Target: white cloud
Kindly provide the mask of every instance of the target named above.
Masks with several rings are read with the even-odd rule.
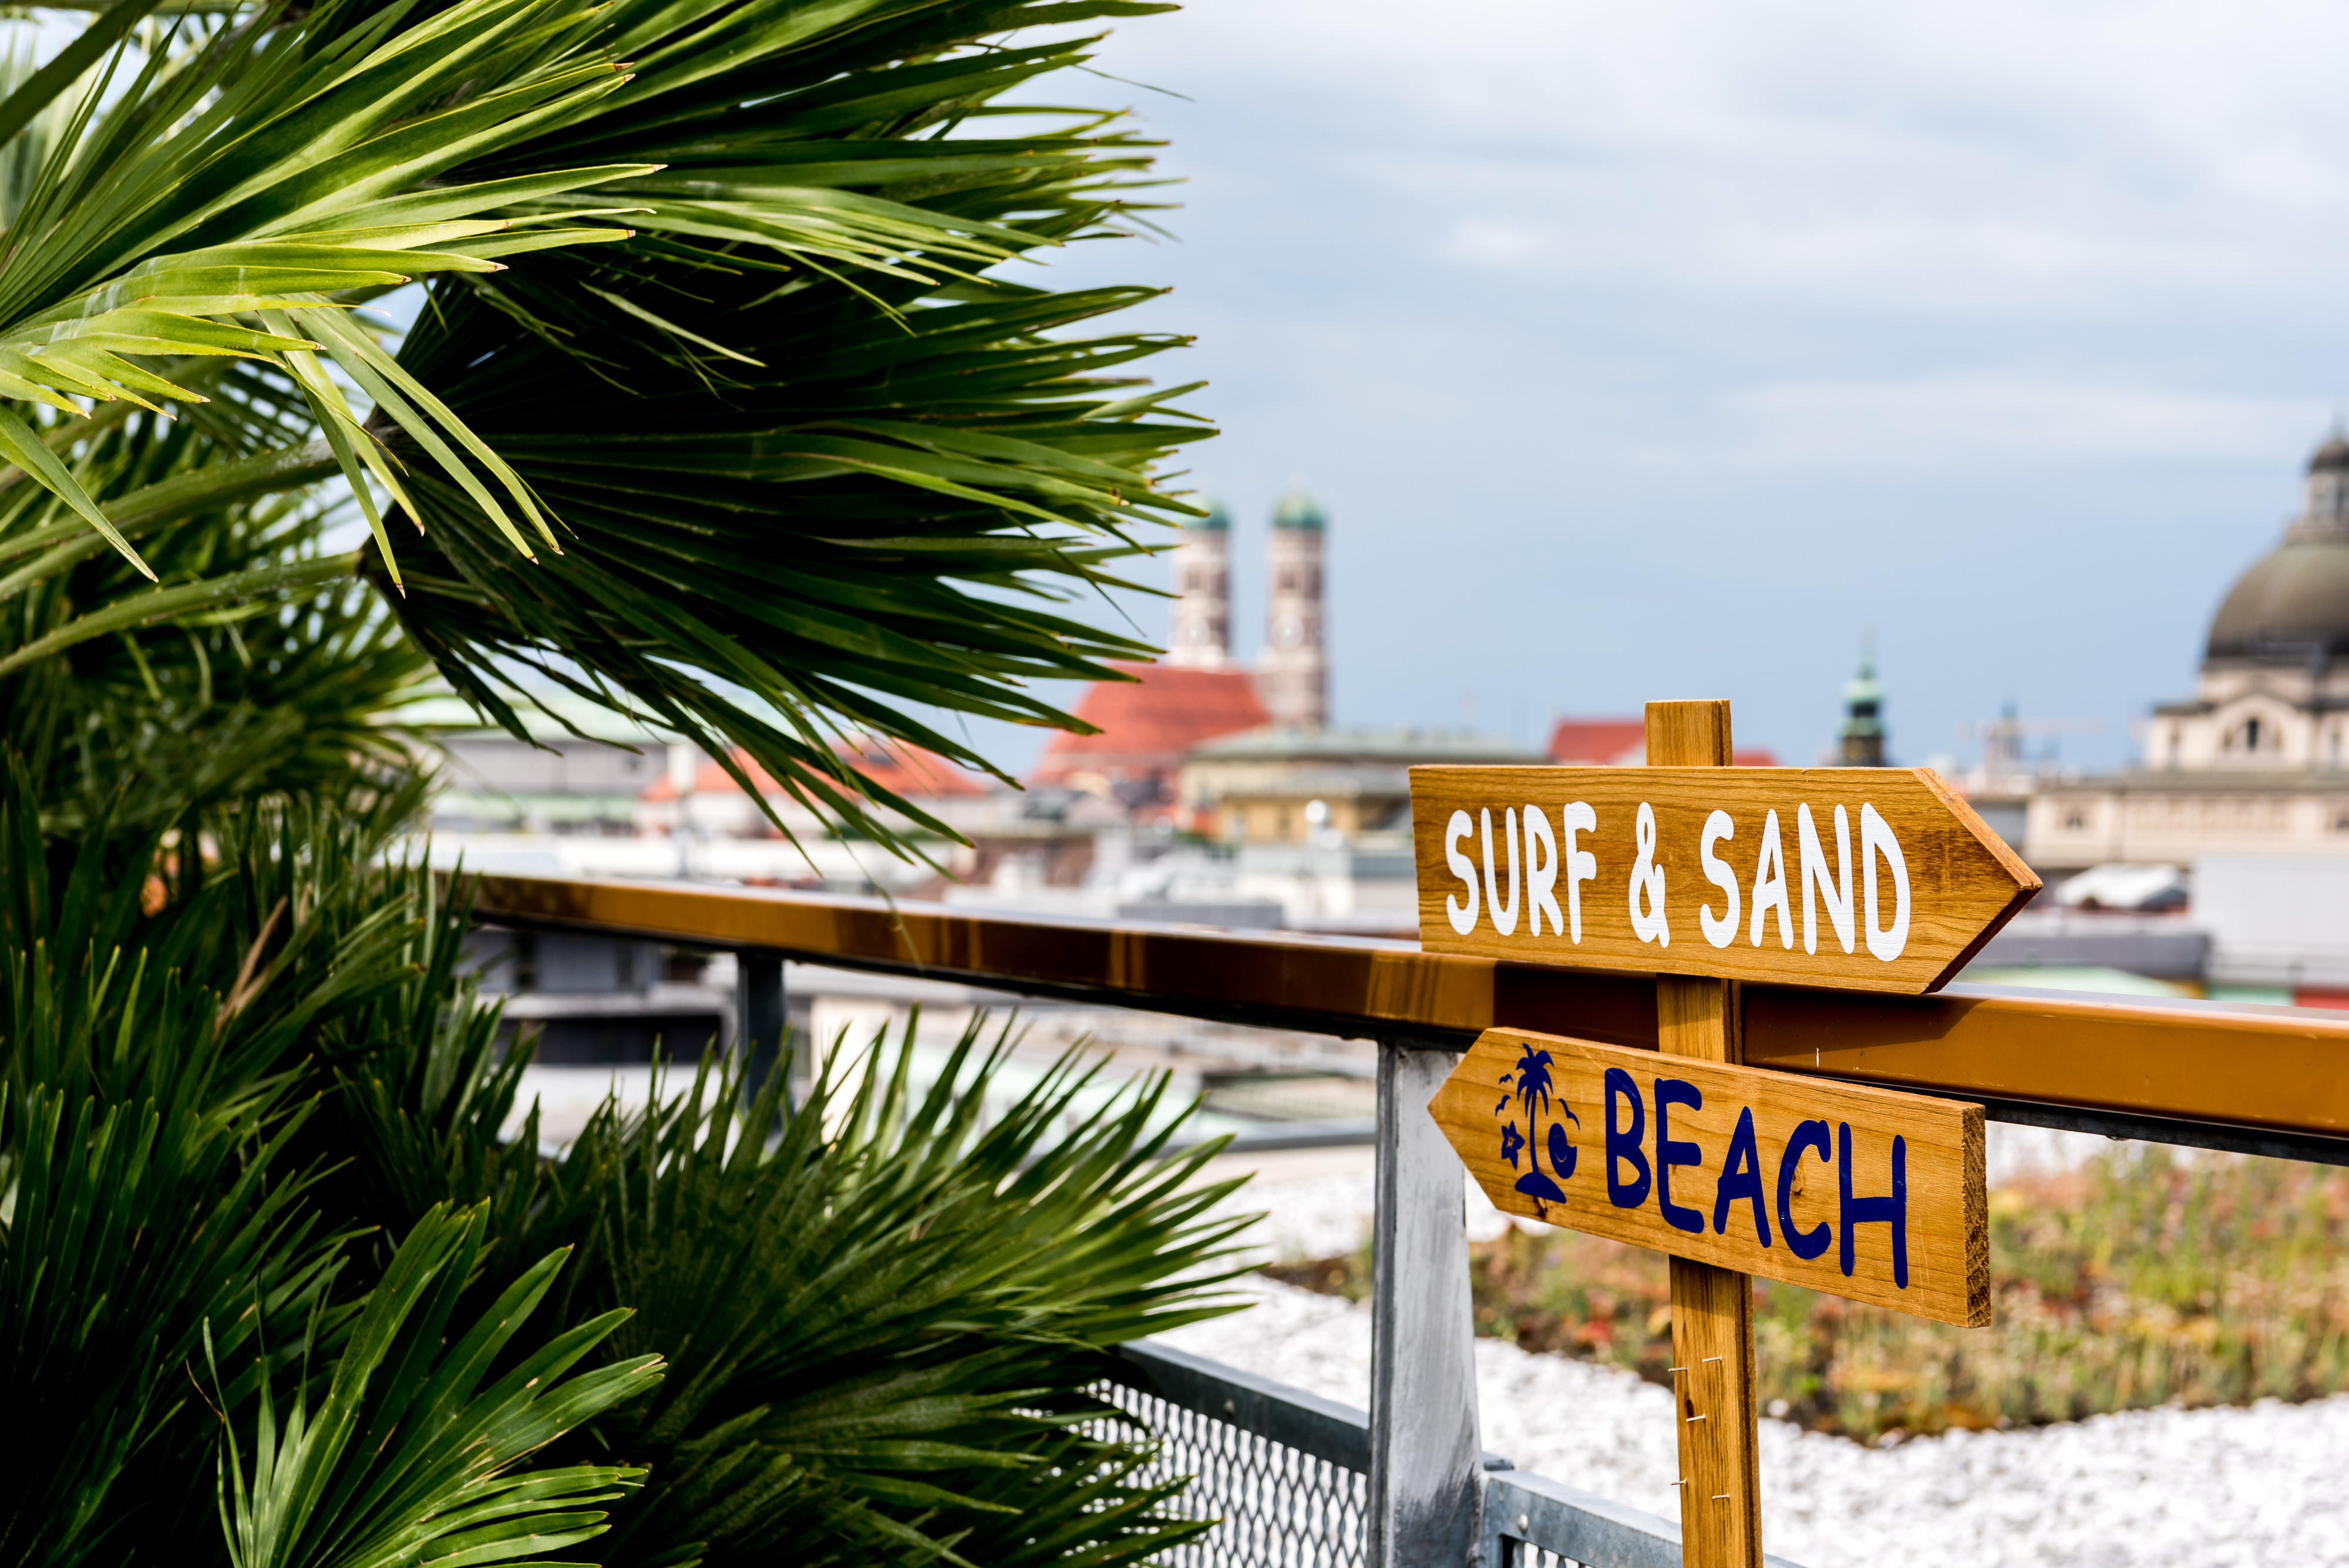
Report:
[[[1868,472],[1927,480],[2042,466],[2053,461],[2095,462],[2117,461],[2255,462],[2272,455],[2277,428],[2319,429],[2327,410],[2320,404],[2286,399],[2194,396],[2113,384],[2083,384],[2005,374],[1945,374],[1882,380],[1791,381],[1741,390],[1723,400],[1736,460],[1764,466],[1837,472]]]
[[[1442,8],[1342,0],[1196,0],[1180,17],[1132,27],[1135,73],[1200,93],[1203,109],[1292,143],[1263,153],[1324,168],[1402,202],[1454,202],[1446,256],[1483,264],[1523,262],[1539,249],[1571,251],[1580,275],[1669,270],[1695,283],[1797,292],[1806,286],[1942,303],[2077,299],[2080,290],[2240,280],[2349,235],[2349,96],[2339,93],[2337,61],[2349,52],[2349,11],[2313,5],[2066,4],[2035,0],[1889,6],[1855,0],[1732,6],[1661,0],[1632,7],[1585,0],[1458,0]],[[1564,230],[1571,245],[1537,245],[1524,236]]]
[[[1537,226],[1506,220],[1466,218],[1456,223],[1442,247],[1444,257],[1477,266],[1507,268],[1541,255],[1552,246],[1551,236]]]
[[[2287,0],[2253,8],[2206,0],[1775,0],[1767,5],[1582,0],[1192,0],[1183,14],[1129,24],[1103,52],[1105,68],[1191,94],[1190,104],[1134,95],[1185,176],[1180,247],[1096,258],[1117,276],[1178,285],[1145,319],[1199,337],[1179,377],[1214,382],[1195,402],[1225,423],[1206,461],[1241,513],[1257,518],[1296,467],[1309,467],[1333,509],[1340,712],[1352,720],[1450,719],[1469,688],[1490,712],[1632,704],[1646,694],[1735,689],[1741,733],[1806,757],[1826,738],[1860,626],[1882,629],[1901,733],[1941,737],[2017,691],[2029,710],[2107,715],[2183,689],[2209,607],[2241,563],[2266,547],[2349,376],[2349,305],[2335,275],[2349,248],[2349,9]],[[1667,597],[1682,635],[1640,640]],[[1604,658],[1562,657],[1565,628]]]

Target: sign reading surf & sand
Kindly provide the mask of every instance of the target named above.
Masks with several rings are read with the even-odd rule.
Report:
[[[2041,886],[2038,878],[1931,769],[1562,768],[1422,766],[1412,769],[1413,815],[1423,949],[1529,962],[1920,993],[1942,985]]]

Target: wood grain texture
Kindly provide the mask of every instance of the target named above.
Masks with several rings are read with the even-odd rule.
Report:
[[[1476,1181],[1504,1211],[1943,1322],[1979,1327],[1991,1322],[1981,1106],[1522,1031],[1495,1029],[1480,1037],[1431,1102],[1430,1112]],[[1905,1181],[1905,1285],[1898,1278],[1887,1199],[1894,1195],[1894,1139],[1899,1138]],[[1751,1179],[1724,1203],[1720,1191],[1745,1111],[1751,1111],[1753,1158],[1739,1153],[1736,1177]],[[1678,1102],[1659,1112],[1657,1081],[1674,1080]],[[1843,1269],[1844,1222],[1850,1221],[1852,1271]],[[1852,1207],[1842,1202],[1847,1137]],[[1798,1131],[1806,1139],[1798,1159],[1786,1158]],[[1682,1223],[1674,1224],[1662,1209],[1668,1198]],[[1539,1082],[1528,1094],[1527,1068]]]
[[[1651,701],[1645,707],[1645,762],[1649,766],[1728,766],[1733,754],[1730,703],[1725,700]]]
[[[1437,767],[1412,769],[1413,815],[1423,946],[1429,951],[1551,964],[1910,993],[1939,988],[2041,887],[2037,877],[1929,769]],[[1723,813],[1730,833],[1712,837],[1707,865],[1708,824]]]
[[[1760,1568],[1763,1563],[1759,1503],[1758,1435],[1750,1275],[1676,1257],[1670,1260],[1674,1361],[1671,1380],[1677,1424],[1684,1568]]]
[[[1761,1568],[1759,1443],[1751,1275],[1676,1256],[1669,1261],[1674,1370],[1671,1374],[1678,1420],[1679,1487],[1684,1568]],[[1742,1011],[1736,981],[1660,974],[1657,979],[1659,1047],[1666,1054],[1733,1065],[1742,1060]],[[1646,709],[1646,755],[1655,766],[1726,766],[1733,757],[1732,719],[1726,701],[1651,702]]]

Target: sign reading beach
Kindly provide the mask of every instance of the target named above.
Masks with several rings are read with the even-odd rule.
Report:
[[[1413,819],[1423,949],[1517,961],[1920,993],[1941,986],[2040,888],[2039,879],[1931,769],[1557,768],[1423,766],[1412,769]]]
[[[1434,1097],[1429,1111],[1496,1208],[1510,1213],[1956,1324],[1979,1327],[1992,1322],[1981,1106],[1516,1030],[1490,1029],[1480,1037]]]

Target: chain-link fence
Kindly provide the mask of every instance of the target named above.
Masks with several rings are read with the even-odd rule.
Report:
[[[1158,1559],[1177,1568],[1332,1568],[1366,1563],[1370,1427],[1364,1412],[1206,1358],[1145,1341],[1122,1347],[1120,1376],[1095,1390],[1161,1440],[1162,1453],[1146,1474],[1155,1480],[1193,1478],[1178,1506],[1189,1516],[1218,1520],[1215,1528]],[[1487,1454],[1485,1500],[1485,1568],[1680,1568],[1682,1550],[1676,1523],[1539,1476],[1511,1469],[1505,1459]],[[1769,1556],[1768,1568],[1795,1567]]]
[[[1302,1568],[1365,1564],[1365,1474],[1133,1388],[1112,1387],[1102,1390],[1112,1402],[1133,1413],[1164,1444],[1158,1459],[1141,1473],[1152,1482],[1193,1477],[1177,1507],[1185,1515],[1219,1520],[1215,1528],[1155,1560],[1180,1568]]]
[[[1153,1433],[1164,1447],[1146,1474],[1154,1480],[1194,1477],[1179,1505],[1190,1516],[1219,1520],[1216,1527],[1159,1559],[1178,1568],[1333,1568],[1365,1564],[1369,1429],[1363,1413],[1213,1362],[1161,1346],[1140,1345],[1125,1348],[1126,1377],[1098,1391]]]

